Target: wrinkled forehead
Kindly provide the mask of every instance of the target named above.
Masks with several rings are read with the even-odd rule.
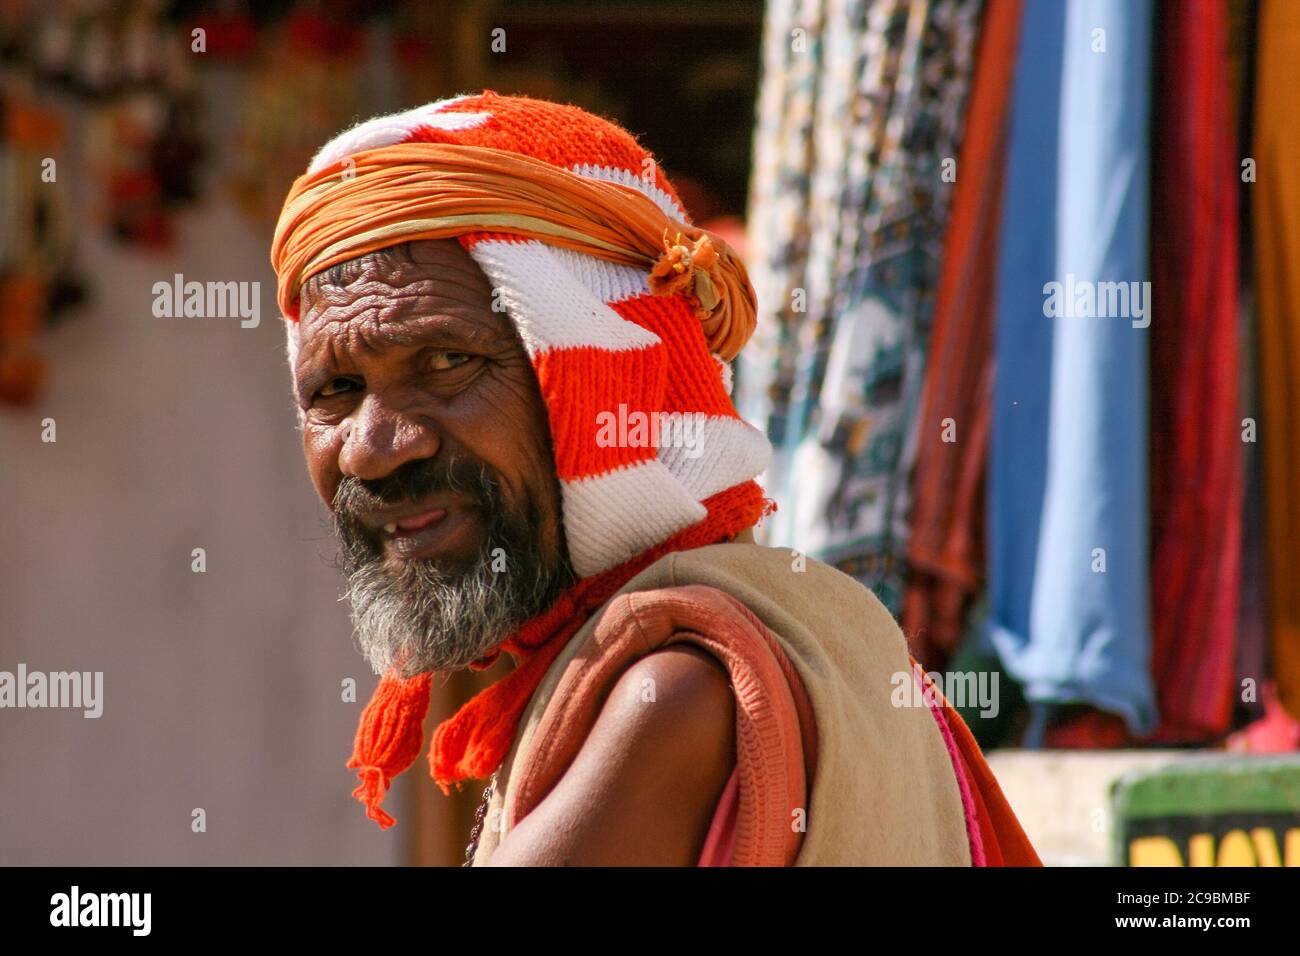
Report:
[[[346,261],[307,279],[300,292],[300,320],[289,331],[295,367],[298,353],[306,356],[323,348],[357,347],[372,350],[440,342],[445,346],[498,346],[517,339],[507,312],[493,308],[493,291],[486,275],[469,254],[454,240],[417,241],[380,250]]]
[[[417,240],[375,250],[337,264],[310,276],[304,281],[299,294],[302,313],[326,311],[334,306],[349,305],[364,297],[381,297],[392,300],[415,296],[448,295],[490,306],[491,288],[488,278],[467,251],[454,239]]]

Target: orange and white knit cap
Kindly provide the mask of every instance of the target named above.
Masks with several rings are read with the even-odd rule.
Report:
[[[751,480],[765,469],[772,451],[766,437],[739,417],[730,399],[730,366],[710,350],[694,304],[684,294],[651,294],[647,271],[524,236],[474,230],[457,236],[487,277],[514,324],[533,365],[549,419],[570,560],[579,577],[588,578],[618,566],[708,517],[708,499]],[[626,130],[579,108],[520,96],[504,96],[489,92],[455,97],[365,122],[333,138],[315,155],[307,174],[345,163],[351,155],[391,145],[426,142],[488,147],[525,155],[581,176],[628,186],[650,198],[670,220],[691,225],[677,194],[652,157]],[[692,435],[690,443],[661,441],[658,446],[602,441],[602,412],[633,422],[637,413],[691,418],[690,431],[668,429],[675,436]],[[290,365],[296,361],[299,327],[295,316],[286,316]]]

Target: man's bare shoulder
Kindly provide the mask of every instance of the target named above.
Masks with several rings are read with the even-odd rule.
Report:
[[[734,698],[726,670],[712,654],[690,644],[677,643],[642,657],[624,671],[606,700],[587,744],[599,746],[636,746],[642,755],[662,751],[664,759],[686,765],[719,749],[719,736],[734,744]],[[699,733],[689,742],[675,736],[681,729],[693,727],[703,732],[712,728],[719,733]],[[607,735],[611,738],[603,743],[597,735]]]
[[[629,666],[613,685],[579,754],[551,793],[506,837],[490,859],[496,865],[695,865],[720,795],[735,764],[735,701],[727,674],[717,658],[698,648],[680,642],[650,653]]]

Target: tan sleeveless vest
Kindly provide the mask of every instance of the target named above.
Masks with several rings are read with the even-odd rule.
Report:
[[[806,826],[795,865],[971,865],[971,856],[961,794],[950,756],[933,716],[925,706],[893,706],[890,696],[899,675],[912,673],[906,643],[898,624],[870,591],[846,575],[814,559],[750,543],[729,543],[669,554],[632,579],[618,594],[700,584],[731,595],[751,610],[776,636],[802,681],[816,718],[817,749]],[[534,734],[567,666],[605,611],[603,606],[568,643],[549,669],[524,712],[512,746],[501,766],[473,863],[483,865],[506,834],[504,822],[514,820],[511,787],[512,769],[524,765]]]

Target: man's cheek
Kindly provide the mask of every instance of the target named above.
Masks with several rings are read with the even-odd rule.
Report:
[[[339,487],[339,477],[336,472],[331,472],[328,468],[320,467],[313,463],[308,463],[312,482],[321,500],[332,510],[334,499]]]
[[[329,437],[308,426],[304,429],[304,453],[310,478],[319,496],[327,505],[331,506],[342,476],[336,466],[337,454]]]

